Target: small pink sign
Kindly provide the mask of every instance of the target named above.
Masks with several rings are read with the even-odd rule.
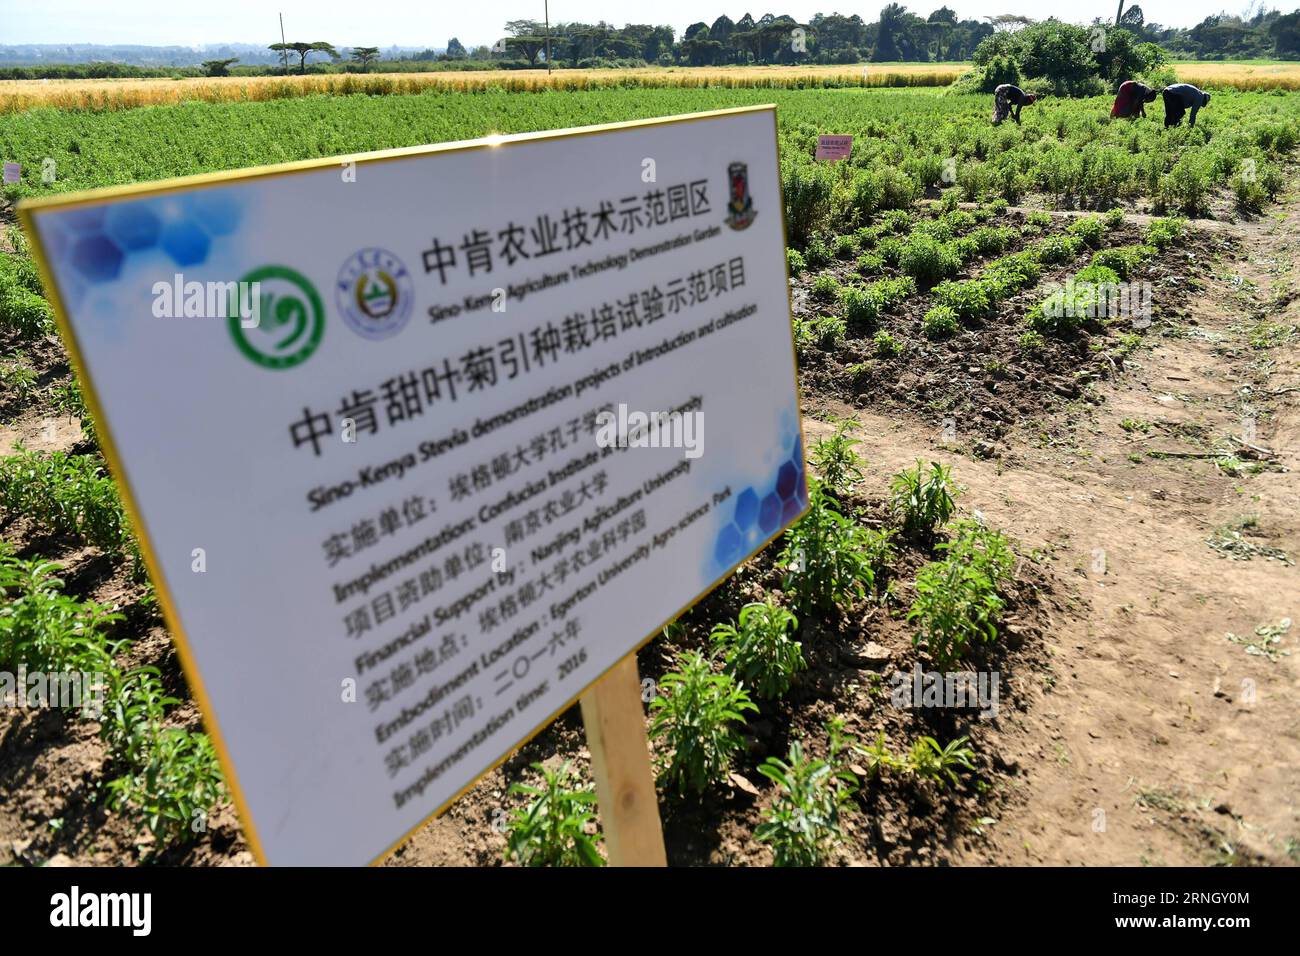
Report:
[[[839,161],[849,158],[851,151],[853,139],[852,135],[819,135],[816,150],[815,159],[819,161]]]
[[[21,165],[17,163],[7,163],[3,164],[3,182],[7,184],[16,184],[20,182],[21,172]]]

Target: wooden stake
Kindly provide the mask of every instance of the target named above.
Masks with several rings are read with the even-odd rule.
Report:
[[[610,866],[666,867],[666,856],[651,764],[635,653],[622,660],[581,698],[580,703],[594,773],[599,814]]]

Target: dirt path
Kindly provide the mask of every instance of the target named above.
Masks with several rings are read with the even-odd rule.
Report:
[[[1300,861],[1300,709],[1296,707],[1300,656],[1255,656],[1225,638],[1226,631],[1256,640],[1255,627],[1300,616],[1300,568],[1261,555],[1232,561],[1206,544],[1216,530],[1245,527],[1241,541],[1300,556],[1300,390],[1300,337],[1266,349],[1250,343],[1250,328],[1260,317],[1286,326],[1300,323],[1296,268],[1300,258],[1300,199],[1294,197],[1261,222],[1214,226],[1243,238],[1243,259],[1190,266],[1205,281],[1177,335],[1147,338],[1156,344],[1132,355],[1130,374],[1099,387],[1097,405],[1082,399],[1049,421],[1045,435],[1020,425],[1005,438],[999,457],[984,461],[969,455],[979,438],[943,435],[943,425],[902,422],[832,403],[809,409],[815,416],[854,414],[875,484],[919,456],[951,463],[967,491],[962,502],[1017,537],[1023,550],[1045,552],[1075,592],[1073,617],[1053,622],[1053,677],[1035,689],[1032,706],[1003,719],[1014,748],[1002,758],[1018,766],[1022,786],[982,847],[957,855],[958,862],[1147,865],[1266,862],[1276,864]],[[1234,477],[1214,462],[1219,449],[1268,458],[1268,470]],[[1300,636],[1298,626],[1275,647],[1287,652]]]

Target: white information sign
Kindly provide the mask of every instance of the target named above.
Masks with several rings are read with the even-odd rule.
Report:
[[[281,864],[362,864],[382,857],[801,514],[807,506],[772,106],[307,162],[38,201],[22,208],[114,471],[124,487],[165,611],[259,860]]]

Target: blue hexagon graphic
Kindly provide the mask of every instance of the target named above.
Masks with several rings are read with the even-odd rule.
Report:
[[[782,510],[782,518],[783,522],[792,522],[798,515],[802,509],[802,505],[798,498],[792,498],[784,502]]]
[[[108,213],[105,225],[105,233],[123,249],[129,251],[148,249],[156,244],[161,232],[161,223],[157,215],[147,206],[139,204],[112,207]]]
[[[729,523],[720,531],[715,548],[715,556],[717,561],[722,564],[729,564],[738,559],[742,553],[742,535],[735,525]]]
[[[183,219],[168,223],[162,230],[160,246],[179,266],[197,265],[206,259],[209,250],[210,240],[207,234],[189,219]]]
[[[735,509],[735,524],[743,531],[747,531],[753,526],[758,514],[759,506],[758,496],[752,488],[746,488],[737,498]]]
[[[61,222],[65,223],[68,228],[78,232],[98,232],[102,230],[106,218],[107,206],[94,206],[71,210],[61,217]]]
[[[104,235],[93,234],[79,239],[73,247],[70,261],[74,269],[91,284],[111,281],[119,275],[124,258],[123,251]]]
[[[778,473],[776,485],[776,493],[783,499],[790,499],[795,492],[798,479],[798,472],[792,463],[788,462],[783,463]]]
[[[238,204],[224,191],[207,190],[184,197],[184,207],[204,230],[214,236],[231,234],[238,228],[241,214]]]
[[[777,495],[773,493],[766,496],[762,501],[758,517],[760,531],[765,535],[770,535],[775,532],[780,522],[782,508],[782,504]]]

